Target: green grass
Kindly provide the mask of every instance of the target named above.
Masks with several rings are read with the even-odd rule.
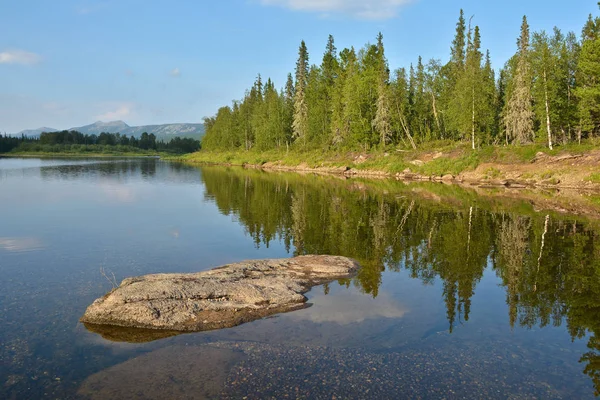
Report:
[[[550,171],[546,171],[541,174],[541,178],[545,180],[552,178],[554,174],[554,172]]]
[[[600,183],[600,173],[594,173],[590,175],[589,175],[585,180],[592,183]]]
[[[496,179],[500,177],[501,175],[501,171],[496,168],[495,168],[492,167],[485,171],[486,177],[486,179]]]
[[[458,143],[450,141],[437,141],[421,144],[418,150],[404,150],[388,149],[384,152],[380,149],[365,152],[346,150],[301,149],[292,147],[288,152],[284,149],[263,151],[252,150],[248,151],[203,151],[175,158],[182,161],[197,163],[242,165],[246,164],[257,165],[272,163],[293,167],[303,164],[309,167],[346,167],[364,171],[381,171],[394,174],[408,169],[412,172],[427,176],[442,176],[448,174],[456,175],[476,169],[481,163],[493,163],[510,165],[531,162],[539,152],[554,156],[565,153],[581,154],[599,147],[600,141],[591,139],[578,144],[574,143],[564,146],[557,146],[551,152],[542,142],[524,146],[484,146],[475,150],[471,149],[468,143]],[[500,178],[501,172],[497,169],[491,168],[487,173],[488,178],[495,179]],[[553,173],[545,171],[541,176],[544,180],[553,178]],[[426,161],[415,165],[414,160]]]

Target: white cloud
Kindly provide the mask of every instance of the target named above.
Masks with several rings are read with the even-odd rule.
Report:
[[[11,64],[32,65],[37,63],[41,61],[41,57],[34,53],[28,52],[21,50],[8,50],[0,53],[0,64]]]
[[[133,106],[130,104],[122,104],[115,109],[96,116],[95,118],[96,120],[105,121],[121,120],[131,115],[133,111]]]
[[[393,18],[397,15],[399,8],[411,2],[413,0],[260,0],[261,4],[268,5],[280,6],[299,11],[316,12],[323,14],[328,14],[337,13],[351,16],[361,19],[377,20]]]
[[[174,68],[170,73],[171,76],[174,77],[180,77],[181,73],[179,69],[180,68]]]

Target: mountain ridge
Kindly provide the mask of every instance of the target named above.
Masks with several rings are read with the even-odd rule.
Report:
[[[200,139],[204,134],[205,131],[203,123],[179,123],[131,126],[121,120],[107,122],[97,121],[92,124],[66,129],[70,131],[77,131],[89,135],[98,135],[103,132],[110,133],[119,133],[123,135],[138,137],[144,132],[153,133],[160,139],[170,139],[174,137],[188,137],[196,139]],[[33,137],[39,136],[43,132],[56,132],[58,129],[43,127],[41,128],[24,130],[14,135],[19,136],[23,135]]]

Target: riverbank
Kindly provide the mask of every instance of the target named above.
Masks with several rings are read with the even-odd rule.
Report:
[[[370,177],[388,177],[403,180],[430,181],[444,181],[484,187],[541,188],[600,190],[600,150],[595,142],[589,141],[578,145],[561,147],[551,151],[540,145],[496,147],[489,146],[473,151],[466,145],[438,143],[434,148],[413,151],[360,152],[326,152],[318,150],[301,152],[272,151],[264,152],[251,151],[245,152],[212,152],[202,151],[175,158],[190,163],[236,165],[252,168],[301,172],[308,172]]]

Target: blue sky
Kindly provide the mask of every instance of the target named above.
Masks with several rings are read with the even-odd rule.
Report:
[[[338,49],[351,46],[360,47],[374,40],[379,31],[383,32],[388,60],[392,69],[410,65],[420,54],[425,59],[436,58],[446,61],[460,7],[481,28],[483,47],[490,49],[495,69],[499,68],[514,53],[522,15],[528,16],[532,30],[550,30],[556,25],[564,31],[574,30],[578,35],[589,13],[598,14],[597,0],[519,0],[490,1],[482,0],[230,0],[212,1],[154,0],[0,0],[0,132],[13,132],[43,126],[65,129],[94,122],[121,119],[132,125],[180,122],[198,122],[232,100],[241,98],[258,73],[273,78],[278,88],[283,85],[288,72],[293,71],[300,41],[304,39],[307,43],[312,63],[320,63],[328,34],[334,35]]]

